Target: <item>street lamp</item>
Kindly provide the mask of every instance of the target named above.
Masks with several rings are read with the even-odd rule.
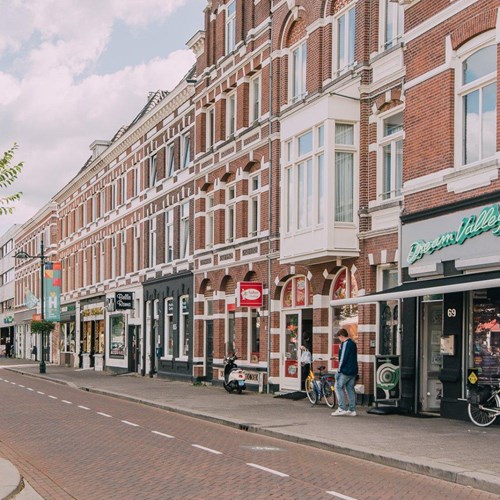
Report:
[[[43,237],[40,243],[40,254],[33,256],[23,251],[17,252],[14,256],[14,258],[23,259],[40,259],[40,289],[41,311],[41,320],[44,321],[44,304],[45,300],[44,293],[44,273],[45,261],[44,248]],[[42,331],[41,336],[41,356],[39,368],[39,371],[41,374],[46,373],[45,355],[44,334]]]

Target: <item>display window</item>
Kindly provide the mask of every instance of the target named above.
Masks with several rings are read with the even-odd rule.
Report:
[[[496,379],[500,378],[500,288],[495,288],[473,292],[473,311],[472,316],[473,322],[473,326],[471,338],[471,351],[470,368],[474,368],[478,369],[479,380],[485,380]]]

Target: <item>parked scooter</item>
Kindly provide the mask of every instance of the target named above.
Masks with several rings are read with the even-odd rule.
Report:
[[[245,374],[243,370],[237,366],[235,362],[237,358],[236,353],[233,354],[224,358],[225,367],[224,365],[224,379],[223,383],[225,390],[231,393],[235,390],[240,394],[246,388],[246,378]]]

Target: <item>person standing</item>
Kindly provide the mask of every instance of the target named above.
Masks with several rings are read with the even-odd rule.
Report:
[[[337,332],[337,336],[341,343],[339,351],[339,365],[336,377],[335,388],[337,394],[339,405],[338,409],[331,416],[356,416],[356,396],[354,388],[358,372],[357,349],[356,343],[350,338],[348,333],[345,329],[341,329]],[[348,406],[345,401],[344,388],[348,398]]]
[[[309,374],[311,367],[312,357],[310,352],[305,345],[301,345],[301,356],[300,360],[301,366],[301,388],[304,389],[305,387],[305,382]]]

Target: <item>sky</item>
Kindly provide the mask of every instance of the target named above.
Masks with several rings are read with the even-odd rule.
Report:
[[[0,0],[0,156],[16,142],[18,146],[13,163],[24,162],[23,171],[12,187],[0,189],[0,197],[19,191],[23,193],[12,215],[0,215],[0,237],[14,224],[22,224],[32,217],[77,174],[91,154],[89,146],[95,140],[110,140],[119,128],[131,122],[147,102],[148,93],[157,90],[172,90],[194,63],[194,55],[185,43],[198,31],[203,29],[205,0]]]

